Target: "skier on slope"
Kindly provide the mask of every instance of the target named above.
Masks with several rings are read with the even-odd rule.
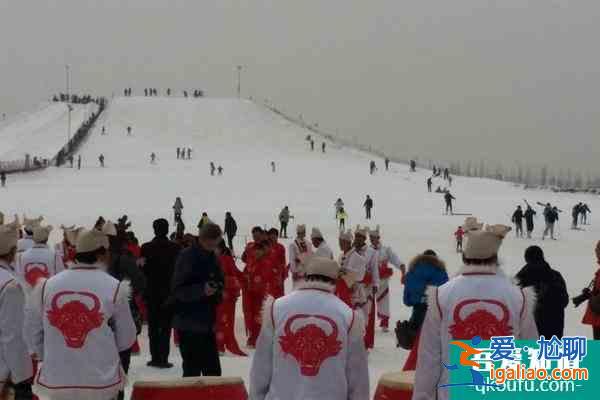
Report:
[[[457,199],[449,192],[451,191],[446,191],[445,195],[444,196],[446,207],[446,215],[453,215],[453,205],[452,201]]]
[[[346,221],[348,220],[348,216],[346,212],[342,206],[338,211],[336,217],[339,222],[339,226],[340,232],[344,231],[346,227]]]
[[[588,223],[587,214],[592,212],[591,211],[588,205],[589,204],[583,204],[580,211],[581,215],[581,224],[583,225],[587,225]]]
[[[335,218],[337,219],[339,211],[344,208],[344,203],[342,199],[340,198],[339,197],[335,203],[334,202],[335,212]]]
[[[385,160],[385,165],[386,171],[390,171],[389,170],[390,161],[389,158],[386,157]]]
[[[128,126],[127,129],[127,136],[131,136],[131,126]]]
[[[522,238],[523,236],[523,222],[524,214],[521,206],[519,205],[514,213],[513,213],[511,222],[514,223],[516,228],[516,236]]]
[[[78,157],[77,166],[78,170],[80,170],[81,169],[82,159],[80,154]]]
[[[217,172],[220,177],[222,175],[224,170],[222,166],[220,166],[217,168]]]
[[[180,159],[181,154],[181,150],[178,146],[176,150],[177,159]]]
[[[314,151],[315,146],[315,142],[312,138],[310,142],[311,150],[312,151]]]
[[[1,173],[0,171],[0,183],[1,187],[5,187],[6,183],[6,174],[3,170]]]
[[[430,177],[428,178],[426,183],[427,183],[428,192],[431,193],[432,191],[432,183],[433,185],[432,177]]]
[[[275,164],[275,161],[271,161],[271,170],[274,174],[276,170]]]
[[[192,149],[190,148],[188,148],[187,151],[187,156],[188,160],[191,160]]]
[[[151,159],[151,164],[155,164],[156,162],[156,154],[153,152],[150,157]]]
[[[210,173],[212,177],[213,175],[214,177],[216,168],[214,162],[210,162]]]
[[[100,164],[100,165],[103,169],[105,165],[104,163],[105,159],[105,158],[103,154],[100,154],[99,159],[98,157]]]
[[[174,222],[176,223],[180,220],[181,220],[183,208],[184,208],[182,201],[180,197],[176,197],[175,203],[174,204],[172,208],[173,208],[174,212]]]
[[[322,153],[326,153],[326,144],[324,141],[322,144]]]
[[[575,230],[578,229],[579,214],[581,213],[581,210],[583,206],[584,205],[580,202],[573,207],[572,212],[572,225],[571,229]]]
[[[534,228],[534,218],[537,213],[536,212],[526,201],[527,208],[524,214],[524,217],[526,222],[527,236],[528,239],[531,239]]]
[[[287,230],[289,222],[291,217],[289,209],[290,208],[286,205],[281,211],[278,218],[280,222],[280,237],[283,238],[287,239],[288,238],[287,234]]]

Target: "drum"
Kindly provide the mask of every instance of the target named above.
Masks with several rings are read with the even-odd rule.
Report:
[[[400,372],[385,373],[380,379],[376,391],[374,400],[411,400],[413,392],[414,376],[414,371],[404,371]]]
[[[144,382],[136,382],[133,386],[131,400],[171,400],[175,399],[180,400],[247,400],[248,396],[242,378],[194,377],[192,378],[185,378],[168,381]]]

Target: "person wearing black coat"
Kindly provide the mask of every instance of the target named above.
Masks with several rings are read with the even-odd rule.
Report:
[[[148,311],[148,333],[150,345],[151,361],[147,363],[148,366],[158,368],[171,368],[173,364],[169,364],[170,341],[172,326],[172,313],[164,306],[171,293],[169,284],[172,280],[176,260],[181,248],[177,243],[170,241],[167,237],[169,230],[169,224],[167,220],[162,218],[154,221],[153,226],[155,238],[151,241],[142,245],[140,262],[143,267],[143,272],[147,281],[147,287],[144,298]]]
[[[516,229],[516,236],[519,237],[523,237],[523,222],[524,214],[521,206],[518,206],[516,210],[513,214],[512,217],[512,221],[515,225]]]
[[[136,325],[138,336],[141,332],[142,324],[142,320],[140,312],[134,299],[138,295],[143,295],[146,288],[146,280],[140,269],[137,265],[135,257],[131,254],[127,248],[127,240],[124,231],[119,231],[116,236],[109,236],[111,259],[110,265],[107,272],[113,277],[119,281],[127,280],[131,283],[132,293],[130,301],[130,307],[133,318]],[[132,348],[119,354],[124,372],[128,373],[131,360]],[[118,400],[124,399],[124,392],[120,391],[118,396]]]
[[[221,368],[216,338],[214,329],[216,321],[217,306],[222,302],[224,283],[224,275],[215,252],[222,235],[221,227],[212,223],[208,223],[200,230],[198,238],[192,245],[181,252],[177,260],[173,277],[171,297],[169,303],[173,308],[174,313],[173,326],[178,332],[180,340],[180,350],[183,361],[183,377],[206,376],[221,376]]]
[[[561,274],[557,271],[552,269],[545,259],[544,254],[541,248],[537,246],[530,246],[525,253],[525,260],[527,264],[518,272],[515,278],[518,285],[522,288],[530,287],[534,289],[537,297],[534,311],[534,315],[539,334],[549,338],[555,335],[559,338],[562,338],[564,330],[565,309],[569,302],[569,295],[567,291],[566,284]]]
[[[528,205],[526,210],[524,214],[525,222],[526,220],[527,238],[531,239],[534,228],[534,218],[537,213],[536,212],[532,207]]]
[[[229,249],[233,252],[234,250],[233,244],[233,240],[236,236],[238,227],[236,222],[234,218],[232,217],[231,212],[227,212],[225,217],[224,232],[225,236],[226,234]]]

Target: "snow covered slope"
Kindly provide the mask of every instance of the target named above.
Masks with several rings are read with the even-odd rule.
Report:
[[[142,242],[152,238],[151,221],[158,217],[172,218],[172,204],[177,195],[184,201],[184,220],[189,229],[194,229],[203,210],[215,221],[222,224],[225,211],[232,211],[240,226],[237,248],[241,249],[252,225],[276,226],[279,210],[287,204],[298,223],[320,227],[333,248],[337,248],[337,231],[333,204],[339,196],[345,201],[352,225],[365,224],[362,206],[367,193],[373,197],[375,204],[373,225],[380,224],[385,242],[393,247],[407,262],[419,252],[432,248],[446,260],[451,274],[461,266],[454,247],[452,234],[465,217],[442,216],[443,200],[440,195],[427,193],[425,182],[430,172],[409,173],[406,165],[394,165],[387,173],[378,159],[379,173],[370,177],[368,170],[370,155],[329,144],[326,155],[321,153],[318,139],[315,152],[311,152],[305,138],[308,133],[253,102],[227,99],[117,98],[110,103],[107,111],[82,149],[83,167],[81,171],[63,168],[10,177],[5,190],[0,190],[0,208],[7,215],[14,213],[43,214],[53,226],[76,224],[91,226],[99,214],[112,220],[123,214],[129,215]],[[502,252],[506,273],[512,275],[523,265],[523,252],[530,243],[542,245],[550,263],[564,274],[571,295],[576,295],[589,282],[596,268],[593,253],[594,242],[600,238],[598,225],[586,227],[587,231],[569,231],[569,209],[578,201],[587,202],[593,211],[600,209],[598,197],[530,191],[497,181],[455,177],[452,190],[457,199],[456,212],[472,213],[487,223],[508,223],[514,208],[526,198],[531,202],[550,201],[566,211],[560,223],[560,240],[541,242],[540,237],[543,218],[538,215],[535,241],[507,238]],[[369,355],[373,388],[382,371],[401,368],[406,352],[395,349],[393,334],[377,332],[376,349]],[[157,371],[145,367],[146,357],[135,359],[131,380],[179,375],[180,369]],[[409,311],[402,303],[402,287],[395,276],[391,287],[393,320],[408,318]],[[590,329],[580,324],[583,309],[568,307],[566,333],[591,335]],[[247,377],[250,359],[224,358],[224,374]],[[176,160],[176,147],[193,147],[192,161]],[[223,166],[225,175],[212,177],[209,173],[209,161]],[[106,168],[99,168],[97,158],[102,152],[106,159]],[[243,343],[242,320],[238,318],[238,336]],[[149,164],[152,151],[158,155],[157,165]],[[271,173],[270,163],[277,162],[277,173]],[[132,126],[132,137],[126,134],[126,126]],[[104,124],[108,135],[99,134]]]
[[[43,103],[37,110],[31,113],[19,115],[0,126],[0,161],[11,161],[25,158],[25,154],[29,154],[33,157],[52,159],[67,142],[68,118],[68,112],[67,103]],[[73,134],[89,115],[98,107],[94,104],[84,105],[74,104],[71,114],[71,134]]]

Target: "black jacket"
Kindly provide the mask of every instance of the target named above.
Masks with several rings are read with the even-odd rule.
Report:
[[[525,218],[528,230],[532,231],[534,227],[534,217],[536,214],[536,210],[535,212],[532,208],[528,208],[525,212],[524,214],[524,218]]]
[[[170,284],[172,280],[176,260],[180,250],[180,246],[176,243],[171,241],[166,237],[155,237],[153,240],[142,245],[141,250],[141,256],[145,261],[143,269],[147,282],[146,299],[147,303],[154,303],[161,304],[165,302],[170,294]]]
[[[512,222],[514,223],[521,224],[524,217],[523,211],[521,209],[517,209],[513,214],[512,218]]]
[[[564,311],[569,303],[569,295],[567,291],[566,284],[562,276],[558,271],[554,270],[545,262],[536,265],[528,264],[521,269],[516,276],[519,286],[523,288],[532,286],[536,293],[537,297],[536,305],[534,313],[536,323],[540,335],[550,338],[555,335],[561,339],[564,329]]]
[[[108,271],[111,276],[120,281],[126,280],[130,281],[132,290],[134,295],[138,294],[143,295],[146,289],[146,280],[140,268],[137,266],[135,258],[131,254],[123,253],[111,253],[111,264]]]
[[[234,218],[232,217],[226,217],[225,221],[224,232],[227,236],[233,237],[236,236],[237,232],[237,224]]]
[[[173,306],[174,317],[173,324],[174,328],[184,331],[189,331],[206,333],[213,329],[216,321],[216,308],[222,299],[222,292],[224,285],[224,276],[217,257],[213,252],[207,252],[196,243],[180,253],[176,263],[172,286],[172,295],[169,303]],[[209,297],[205,296],[205,287],[209,281],[218,292],[214,295]]]
[[[365,201],[364,206],[365,207],[369,209],[373,208],[373,206],[374,204],[372,199],[370,198]]]

